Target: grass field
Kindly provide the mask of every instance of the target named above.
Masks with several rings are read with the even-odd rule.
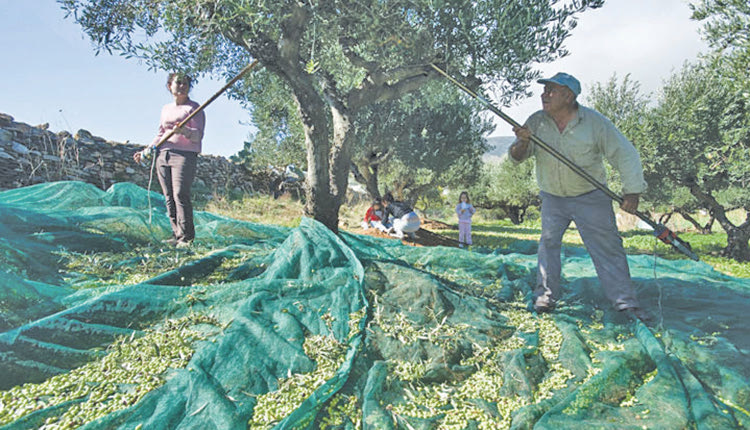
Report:
[[[298,225],[303,213],[303,208],[300,202],[285,196],[275,200],[270,195],[232,200],[217,198],[196,206],[198,209],[216,213],[236,219],[266,224],[274,224],[292,227]],[[528,242],[523,246],[535,248],[541,231],[541,226],[538,220],[527,221],[520,225],[514,225],[508,220],[488,220],[478,214],[472,226],[472,236],[475,247],[500,248],[519,245],[519,242]],[[714,227],[714,234],[703,235],[689,230],[689,224],[678,218],[668,225],[677,231],[678,235],[690,244],[701,260],[713,266],[716,270],[735,277],[750,278],[750,263],[744,263],[720,256],[721,251],[727,244],[726,234],[718,227]],[[650,231],[637,229],[633,216],[626,216],[619,220],[626,250],[630,254],[654,254],[667,259],[680,259],[684,257],[654,237]],[[342,206],[340,213],[340,225],[343,230],[357,228],[367,208],[366,203],[353,206]],[[456,221],[450,209],[430,212],[430,218],[455,226]],[[564,244],[568,246],[583,246],[578,233],[572,225],[564,236]],[[457,228],[435,232],[457,240],[458,233]]]

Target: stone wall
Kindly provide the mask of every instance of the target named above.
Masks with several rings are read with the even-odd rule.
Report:
[[[10,115],[0,113],[0,190],[15,188],[49,181],[74,180],[87,182],[105,190],[116,182],[129,181],[144,187],[148,186],[150,166],[138,165],[131,156],[144,146],[134,144],[114,142],[95,136],[85,130],[80,130],[74,135],[66,131],[54,132],[48,130],[48,125],[33,126],[15,121]],[[242,166],[220,156],[200,155],[198,165],[198,171],[194,186],[196,192],[224,194],[230,192],[271,193],[280,179],[267,172],[250,172]],[[154,177],[151,190],[160,190],[156,177]]]

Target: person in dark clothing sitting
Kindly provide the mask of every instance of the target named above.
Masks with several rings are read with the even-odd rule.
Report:
[[[421,222],[419,217],[414,211],[412,207],[405,202],[395,201],[392,194],[388,192],[383,197],[382,201],[385,208],[384,221],[384,225],[388,225],[392,216],[392,225],[389,232],[399,238],[403,238],[406,233],[411,237],[415,237],[415,232],[419,230]]]

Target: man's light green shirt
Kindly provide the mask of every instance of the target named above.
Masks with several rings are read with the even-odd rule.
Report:
[[[620,174],[623,185],[623,194],[641,194],[646,188],[642,166],[637,149],[616,128],[612,122],[599,113],[589,108],[579,105],[576,117],[567,124],[565,130],[561,133],[552,117],[544,111],[539,111],[531,115],[526,123],[532,133],[579,166],[602,184],[606,184],[606,171],[603,160],[606,159]],[[581,195],[596,189],[595,187],[540,147],[530,142],[528,151],[521,160],[516,160],[509,154],[513,161],[520,162],[532,156],[536,157],[536,167],[537,183],[542,191],[556,196],[569,197]]]

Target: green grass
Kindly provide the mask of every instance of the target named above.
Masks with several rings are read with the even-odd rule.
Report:
[[[491,248],[507,248],[516,244],[521,241],[528,242],[528,247],[536,244],[542,231],[539,221],[526,222],[520,225],[514,225],[508,220],[478,222],[472,225],[472,238],[475,246]],[[678,232],[679,237],[690,244],[693,250],[703,262],[710,264],[718,271],[735,277],[750,278],[750,262],[741,262],[721,256],[721,252],[727,243],[727,234],[720,232],[705,235],[694,232]],[[628,254],[632,255],[639,254],[653,255],[655,253],[660,257],[671,260],[687,258],[685,256],[659,240],[649,231],[635,230],[629,230],[622,233],[624,245]],[[564,246],[584,246],[576,229],[572,226],[566,232],[563,238]],[[438,233],[454,238],[458,237],[458,230],[444,230]]]
[[[239,199],[230,199],[220,196],[216,196],[208,202],[196,204],[196,209],[220,214],[234,219],[264,224],[271,224],[289,227],[295,227],[299,225],[303,212],[303,204],[285,195],[278,199],[264,195],[262,196],[246,196]]]
[[[269,196],[258,196],[232,200],[217,198],[203,205],[200,209],[237,219],[266,224],[272,224],[293,227],[299,224],[303,211],[303,204],[286,196],[276,200]],[[484,220],[480,215],[472,226],[472,235],[474,246],[495,249],[521,246],[527,249],[534,249],[541,233],[541,222],[537,219],[529,220],[520,225],[514,225],[508,220]],[[701,261],[708,263],[718,271],[735,277],[750,278],[750,263],[737,261],[720,255],[727,242],[727,235],[716,228],[717,232],[705,235],[689,231],[677,231],[680,238],[690,243],[694,252],[700,257]],[[655,254],[666,259],[682,259],[686,257],[655,238],[651,232],[633,229],[623,231],[624,245],[628,254]],[[343,230],[357,228],[367,208],[366,203],[353,206],[343,205],[340,212],[340,225]],[[562,240],[565,246],[584,246],[575,227],[570,227]],[[455,239],[459,238],[457,229],[435,231],[440,234]],[[439,219],[450,225],[456,225],[455,218]],[[676,221],[677,228],[688,228],[689,223]]]

